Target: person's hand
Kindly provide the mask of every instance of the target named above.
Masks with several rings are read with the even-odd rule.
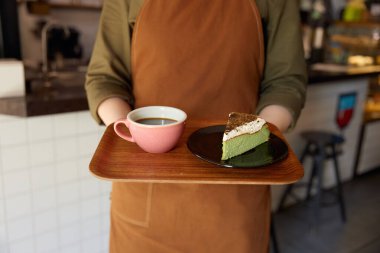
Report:
[[[105,100],[99,105],[98,110],[98,114],[106,126],[107,126],[122,118],[126,118],[127,114],[131,111],[131,108],[128,103],[124,100],[120,98],[116,97],[112,97]]]
[[[266,107],[259,113],[259,116],[268,122],[271,123],[277,127],[281,132],[285,132],[289,127],[292,122],[292,116],[290,112],[284,107],[279,105],[270,105]]]

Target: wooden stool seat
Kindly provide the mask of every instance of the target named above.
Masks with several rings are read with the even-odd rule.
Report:
[[[310,142],[317,143],[320,145],[333,145],[342,144],[345,140],[342,136],[331,132],[313,130],[315,131],[305,131],[301,133],[301,135],[306,141]]]

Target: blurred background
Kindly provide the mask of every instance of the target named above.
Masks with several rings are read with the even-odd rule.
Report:
[[[105,128],[96,124],[90,116],[83,87],[86,69],[93,47],[103,0],[0,0],[0,253],[36,253],[53,252],[72,253],[79,252],[106,253],[108,248],[110,183],[96,179],[88,172],[88,165]],[[273,214],[271,252],[292,253],[380,253],[380,178],[380,0],[299,0],[300,26],[293,29],[302,29],[305,60],[308,66],[308,92],[305,106],[296,128],[285,135],[291,147],[304,164],[305,176],[302,181],[291,186],[272,186]]]

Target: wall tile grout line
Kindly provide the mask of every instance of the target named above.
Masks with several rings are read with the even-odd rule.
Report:
[[[82,205],[79,205],[79,209],[80,225],[79,230],[80,228],[80,242],[79,246],[80,248],[80,252],[82,252],[84,251],[83,242],[82,234],[83,236],[83,214]],[[76,144],[78,149],[80,144],[79,141],[79,130],[80,126],[79,121],[80,119],[78,111],[76,114],[75,112],[75,116],[76,122],[75,120],[76,125],[76,129],[75,133],[76,137]],[[79,192],[78,193],[80,197],[80,201],[81,199],[81,188],[79,188]],[[79,168],[77,167],[78,180],[80,181],[79,178]],[[78,151],[77,149],[78,153],[79,153],[79,149]]]
[[[7,252],[10,252],[9,237],[7,229],[8,231],[8,229],[6,208],[5,201],[5,189],[4,182],[4,178],[2,175],[1,179],[2,183],[1,181],[2,192],[4,204],[2,208],[3,208],[4,226],[6,240],[5,242],[5,246],[7,250]],[[2,152],[2,148],[0,145],[0,173],[3,173],[3,165]],[[0,138],[1,140],[1,135]]]
[[[56,214],[57,234],[57,240],[58,248],[60,248],[62,244],[62,233],[60,221],[60,215],[58,205],[59,199],[59,195],[57,189],[58,186],[57,181],[58,183],[57,176],[58,178],[57,173],[56,167],[55,165],[54,168],[54,176],[55,194],[55,198],[56,202],[55,205],[57,212],[56,210]],[[53,130],[53,151],[54,149],[53,157],[54,163],[56,166],[57,157],[57,152],[56,148],[57,143],[57,139],[56,135],[57,135],[56,131],[57,131],[55,124],[54,126],[55,126]]]
[[[31,205],[32,221],[33,241],[34,252],[37,252],[37,244],[36,239],[34,235],[36,234],[36,223],[35,219],[36,213],[34,203],[34,197],[33,184],[32,175],[31,156],[31,149],[32,149],[30,137],[32,134],[29,129],[28,124],[25,130],[26,130],[27,141],[28,151],[28,160],[27,164],[29,165],[28,168],[30,184],[31,200]]]

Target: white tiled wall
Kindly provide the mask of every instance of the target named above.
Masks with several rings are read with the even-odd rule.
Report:
[[[88,111],[24,118],[0,115],[0,253],[66,253],[87,252],[96,253],[107,252],[108,246],[109,218],[109,203],[110,183],[95,178],[89,174],[88,165],[105,128],[97,125],[90,116]]]

